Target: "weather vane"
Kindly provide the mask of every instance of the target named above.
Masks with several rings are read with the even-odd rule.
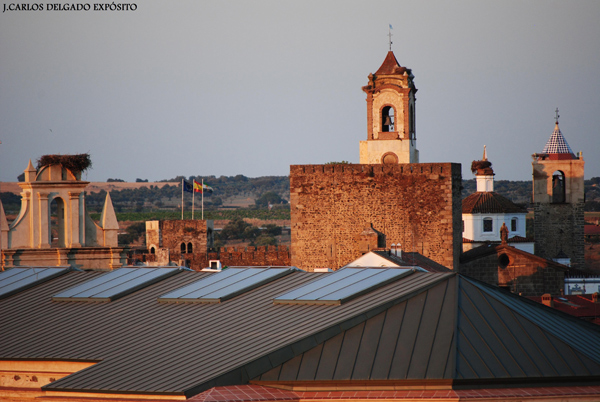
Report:
[[[555,111],[555,120],[556,124],[558,124],[558,120],[560,116],[558,112],[559,112],[558,106]]]
[[[391,24],[389,24],[389,34],[388,32],[389,40],[389,49],[391,52],[391,47],[393,42],[392,41],[392,36],[391,31],[393,28]]]

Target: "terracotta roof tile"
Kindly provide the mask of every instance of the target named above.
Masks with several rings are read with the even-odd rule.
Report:
[[[526,209],[515,204],[505,197],[495,192],[477,192],[468,196],[462,200],[462,214],[485,213],[527,213]]]
[[[407,69],[404,67],[400,66],[393,52],[389,51],[384,61],[380,67],[375,74],[378,75],[399,74],[403,74]]]

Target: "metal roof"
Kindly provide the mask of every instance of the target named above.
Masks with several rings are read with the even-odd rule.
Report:
[[[600,328],[527,300],[452,273],[417,272],[336,306],[312,305],[276,305],[273,299],[327,274],[294,272],[221,303],[158,303],[159,296],[214,274],[197,272],[182,272],[109,303],[85,303],[53,301],[50,296],[100,275],[94,272],[71,272],[0,301],[0,359],[63,360],[98,361],[94,365],[44,386],[44,390],[113,393],[153,393],[191,396],[215,386],[247,383],[252,379],[285,381],[303,379],[447,379],[460,380],[600,376]]]
[[[268,382],[371,380],[452,379],[458,382],[485,379],[515,380],[600,375],[600,327],[563,317],[512,294],[461,276],[454,276],[424,292],[418,294],[312,348],[255,379]]]
[[[303,305],[274,305],[274,298],[326,274],[295,272],[224,302],[215,304],[193,303],[157,303],[157,297],[213,274],[196,272],[182,272],[109,303],[85,303],[52,301],[51,296],[101,274],[94,272],[73,272],[0,301],[0,359],[49,359],[99,361],[96,364],[45,386],[46,390],[105,392],[131,392],[193,395],[216,385],[238,384],[263,373],[300,353],[383,310],[402,299],[429,287],[453,274],[416,273],[337,306]]]

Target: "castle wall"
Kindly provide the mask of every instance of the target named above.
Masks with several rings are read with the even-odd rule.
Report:
[[[290,186],[292,233],[291,247],[292,251],[291,264],[300,268],[311,270],[318,267],[339,268],[361,256],[360,244],[362,231],[369,225],[385,235],[386,247],[400,243],[403,250],[417,252],[449,268],[457,268],[461,245],[461,164],[445,163],[381,165],[299,165],[290,167]]]

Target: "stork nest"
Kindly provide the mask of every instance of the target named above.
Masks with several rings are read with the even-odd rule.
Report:
[[[482,161],[473,161],[471,165],[471,169],[472,173],[475,173],[480,170],[484,170],[490,168],[492,165],[492,163],[486,160],[485,161],[481,160]]]
[[[44,155],[39,158],[37,162],[37,169],[40,169],[41,167],[56,164],[61,164],[61,165],[75,174],[83,172],[92,167],[91,159],[89,153],[84,154],[68,155]]]

